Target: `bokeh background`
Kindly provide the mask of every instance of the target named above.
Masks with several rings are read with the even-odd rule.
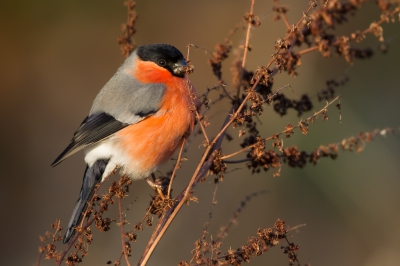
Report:
[[[95,96],[123,61],[117,42],[121,24],[127,19],[123,1],[21,1],[1,0],[0,5],[0,126],[1,130],[0,147],[1,180],[0,191],[0,265],[34,265],[38,254],[39,236],[51,230],[50,224],[58,218],[66,225],[78,195],[85,166],[82,153],[73,156],[54,169],[49,165],[69,142],[73,133],[87,114]],[[211,203],[215,187],[211,178],[197,187],[195,193],[200,201],[183,208],[157,248],[148,265],[175,265],[182,260],[190,260],[194,241],[201,237],[203,225],[209,220],[209,236],[216,236],[220,227],[226,224],[245,196],[263,190],[267,191],[249,201],[223,244],[222,250],[239,247],[260,228],[271,227],[277,218],[285,220],[289,226],[307,224],[291,234],[291,240],[300,246],[299,258],[302,264],[321,265],[398,265],[400,258],[400,141],[399,136],[379,137],[360,154],[345,152],[336,160],[324,159],[317,165],[299,169],[282,168],[280,177],[272,178],[273,171],[253,175],[242,165],[235,165],[218,188],[217,204],[213,209]],[[348,75],[351,80],[337,91],[342,97],[342,123],[335,108],[329,109],[329,121],[313,123],[306,137],[299,133],[284,141],[284,146],[295,145],[302,150],[310,151],[322,144],[337,142],[360,132],[388,126],[396,128],[400,125],[399,101],[400,23],[384,24],[384,37],[390,41],[388,54],[379,53],[377,39],[369,34],[361,46],[372,46],[378,53],[371,59],[357,62],[351,67],[341,58],[323,58],[317,53],[303,56],[298,78],[293,78],[283,74],[277,76],[274,89],[289,83],[296,93],[285,92],[291,99],[306,92],[312,97],[324,86],[325,80]],[[135,38],[136,44],[171,43],[184,52],[189,42],[213,50],[215,44],[222,41],[250,8],[250,1],[212,0],[195,1],[181,0],[173,1],[139,0],[136,9],[139,16]],[[253,31],[250,42],[254,48],[248,56],[247,69],[253,69],[269,61],[276,38],[284,36],[285,29],[282,21],[273,22],[272,1],[256,1],[254,12],[262,17],[262,25]],[[121,250],[118,228],[114,227],[108,234],[95,231],[94,240],[82,265],[103,265],[118,258]],[[152,193],[145,181],[133,183],[127,203],[132,202],[128,216],[130,223],[126,231],[142,218]],[[190,78],[200,94],[217,83],[207,63],[210,55],[192,49],[191,58],[196,70]],[[344,34],[367,28],[372,21],[379,20],[379,11],[371,0],[348,24],[339,26],[337,30]],[[282,118],[267,106],[262,122],[262,135],[267,136],[280,131],[289,123],[296,124],[300,119],[293,110]],[[198,146],[202,139],[194,139],[187,155],[189,159],[179,173],[174,188],[176,193],[182,190],[204,149]],[[252,265],[288,265],[287,258],[277,246],[266,254],[251,260]],[[225,103],[216,105],[208,114],[211,124],[209,131],[212,136],[220,126],[229,108]],[[287,0],[282,2],[290,8],[288,16],[292,24],[299,19],[309,0]],[[137,243],[133,245],[132,265],[136,264],[152,228],[139,232]],[[224,64],[224,80],[231,85],[229,70],[232,55]],[[233,38],[236,48],[243,40],[245,31],[239,31]],[[228,142],[223,145],[226,152],[236,150],[236,142]],[[172,163],[159,170],[164,173],[171,168]],[[41,265],[54,265],[54,261],[42,261]],[[218,99],[218,93],[213,93],[210,98]],[[321,103],[314,108],[319,110],[325,103]]]

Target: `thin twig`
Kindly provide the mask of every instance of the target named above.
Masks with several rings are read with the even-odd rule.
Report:
[[[188,47],[187,58],[188,62],[189,60],[189,53],[190,47],[194,47],[197,51],[197,49],[201,49],[203,50],[207,53],[212,57],[212,52],[208,49],[204,47],[202,47],[192,43],[189,43],[187,47]]]
[[[41,256],[42,258],[43,252],[44,254],[44,246],[41,246],[42,249],[43,247],[43,250],[39,252],[39,253],[35,266],[40,266]]]
[[[247,57],[247,55],[249,48],[250,31],[251,27],[252,26],[251,21],[246,22],[248,23],[247,27],[245,44],[244,46],[244,50],[242,62],[240,74],[238,84],[237,91],[237,95],[236,95],[239,100],[240,96],[240,91],[243,75]],[[255,0],[252,0],[251,2],[250,13],[250,17],[253,16],[254,6]]]
[[[227,164],[234,164],[246,162],[253,160],[250,158],[243,158],[245,159],[233,160],[224,160],[223,162]]]
[[[178,156],[178,158],[172,173],[169,184],[168,189],[167,195],[167,199],[169,199],[173,181],[176,173],[177,169],[180,168],[181,158],[184,146],[186,143],[186,138],[183,138],[180,150]],[[197,110],[196,113],[197,115]]]
[[[228,155],[223,156],[222,155],[221,160],[224,160],[228,158],[232,157],[248,150],[252,148],[255,145],[251,145],[249,146],[248,146],[242,149]]]
[[[215,206],[217,201],[216,200],[216,196],[218,188],[219,183],[215,183],[215,188],[213,194],[212,204],[211,209],[209,215],[209,219],[213,218],[212,217],[213,210]]]
[[[195,111],[196,117],[196,118],[199,124],[203,135],[205,139],[207,146],[209,143],[209,139],[207,135],[206,131],[202,122],[202,120],[197,110]]]
[[[255,192],[250,195],[246,196],[244,200],[241,201],[239,207],[237,207],[232,216],[225,227],[221,228],[221,230],[217,237],[215,241],[218,242],[222,240],[225,236],[233,224],[235,224],[236,219],[237,219],[245,206],[251,199],[259,195],[265,194],[267,192],[264,190],[260,190],[262,191]]]
[[[308,48],[302,50],[297,53],[298,55],[302,55],[308,53],[319,49],[319,48],[318,44],[317,46],[315,46]]]
[[[285,13],[281,13],[281,16],[288,30],[292,29],[291,28],[291,27],[289,23]]]
[[[280,12],[279,14],[282,18],[288,30],[292,29],[291,28],[291,26],[286,16],[286,13],[284,12]],[[276,3],[281,7],[282,7],[278,0],[275,0]]]
[[[130,265],[127,252],[124,238],[125,236],[124,230],[124,226],[125,222],[122,216],[121,198],[119,196],[118,198],[118,207],[120,223],[120,225],[121,241],[124,257],[126,262],[128,266],[130,266]]]
[[[300,227],[304,227],[307,225],[305,224],[299,224],[299,225],[292,227],[291,227],[287,230],[290,231],[296,230],[297,231]]]
[[[315,118],[321,113],[327,110],[325,109],[330,106],[333,103],[338,100],[341,96],[340,94],[339,96],[338,96],[331,101],[330,102],[326,102],[326,105],[321,109],[313,115],[307,118],[306,121],[310,121]]]

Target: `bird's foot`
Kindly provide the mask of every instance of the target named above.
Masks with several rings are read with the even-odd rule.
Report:
[[[166,189],[167,185],[166,187],[163,183],[163,179],[161,178],[156,179],[154,174],[152,174],[153,181],[148,178],[145,179],[150,186],[155,190],[157,191],[160,196],[164,201],[165,197],[165,196],[163,192]]]
[[[163,179],[158,179],[154,181],[153,181],[148,178],[145,179],[150,186],[154,189],[158,189],[162,190],[163,189],[162,180]]]

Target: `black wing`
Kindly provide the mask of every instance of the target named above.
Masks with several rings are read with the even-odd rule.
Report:
[[[69,145],[56,159],[56,160],[50,165],[54,167],[66,158],[71,155],[88,146],[98,142],[110,136],[120,130],[126,127],[131,124],[121,122],[117,120],[112,116],[106,113],[96,113],[98,114],[93,114],[87,117],[86,118],[75,133]]]

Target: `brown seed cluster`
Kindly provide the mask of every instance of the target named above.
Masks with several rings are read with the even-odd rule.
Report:
[[[223,43],[216,44],[215,51],[213,54],[213,58],[208,61],[212,68],[213,73],[217,78],[220,83],[223,83],[222,78],[222,70],[221,72],[222,65],[222,61],[229,57],[229,52],[230,52],[232,48],[232,44],[230,40],[227,40]]]
[[[286,115],[288,110],[289,109],[293,109],[297,111],[298,116],[300,116],[304,113],[309,111],[313,109],[313,105],[311,100],[309,96],[307,94],[303,94],[300,98],[299,100],[292,100],[287,97],[283,94],[282,93],[278,93],[273,99],[273,105],[275,112],[279,113],[282,116]]]
[[[135,42],[134,41],[133,36],[136,32],[135,26],[138,18],[136,11],[134,9],[136,6],[136,2],[135,2],[131,0],[128,0],[124,3],[127,7],[127,22],[121,26],[122,32],[122,36],[121,34],[118,38],[118,42],[120,46],[122,54],[124,57],[128,57],[130,53],[134,50],[135,46]]]
[[[336,79],[330,79],[326,81],[326,88],[325,88],[321,90],[317,93],[318,101],[322,101],[323,100],[328,101],[332,100],[335,96],[335,88],[341,86],[345,85],[349,80],[350,79],[346,76],[342,77],[344,78]]]
[[[261,19],[256,15],[248,13],[246,13],[243,18],[245,22],[251,24],[253,27],[257,27],[261,25]]]
[[[283,254],[287,254],[289,261],[289,265],[293,265],[294,261],[298,263],[297,254],[299,247],[293,243],[290,243],[287,238],[288,229],[287,229],[284,221],[278,219],[275,223],[273,227],[270,228],[258,229],[255,236],[249,237],[246,244],[236,249],[229,249],[226,253],[222,254],[221,249],[221,242],[211,240],[209,243],[205,239],[205,233],[203,233],[203,237],[195,242],[195,248],[192,252],[193,258],[191,262],[182,261],[178,265],[182,266],[201,265],[232,265],[239,266],[244,263],[248,263],[252,257],[259,256],[268,251],[273,247],[277,245],[283,240],[288,243],[282,246]],[[207,258],[203,250],[213,250],[213,255],[211,258]]]
[[[226,164],[225,164],[221,158],[222,156],[221,150],[220,149],[214,152],[214,158],[211,166],[209,170],[210,172],[210,174],[218,175],[218,178],[215,178],[215,182],[222,181],[223,181],[224,174],[227,168]]]
[[[375,130],[371,132],[360,132],[357,136],[342,140],[340,143],[333,143],[326,146],[322,145],[320,146],[310,153],[299,150],[296,146],[292,146],[284,148],[280,146],[279,141],[274,143],[273,147],[277,147],[282,151],[279,153],[272,150],[265,150],[265,141],[260,137],[256,137],[256,142],[251,144],[253,147],[247,155],[249,161],[247,165],[249,169],[252,169],[252,173],[258,173],[262,170],[266,171],[270,169],[279,167],[284,163],[293,168],[304,168],[308,163],[317,164],[321,158],[325,158],[336,159],[340,150],[345,151],[352,151],[361,152],[367,143],[372,141],[375,136],[380,135],[385,136],[388,134],[398,133],[398,131],[388,128],[381,130]],[[286,132],[292,131],[290,124],[287,128]],[[279,140],[276,135],[273,139]]]

